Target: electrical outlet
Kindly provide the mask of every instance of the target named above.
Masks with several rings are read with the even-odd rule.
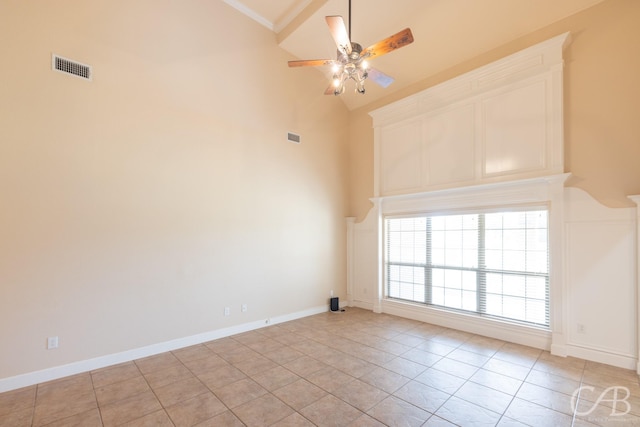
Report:
[[[47,349],[54,349],[58,348],[59,344],[59,340],[57,336],[53,336],[55,337],[48,337],[47,340]]]
[[[586,332],[586,328],[584,324],[577,324],[577,333],[581,334],[585,334]]]
[[[334,296],[334,292],[332,289],[330,292],[330,296],[333,297]]]
[[[229,316],[230,314],[230,307],[225,307],[224,310],[224,316]]]
[[[241,312],[247,312],[248,309],[247,304],[242,304],[241,307]]]

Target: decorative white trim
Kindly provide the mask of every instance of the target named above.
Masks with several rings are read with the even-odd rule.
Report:
[[[552,338],[551,354],[564,357],[566,353],[563,347],[566,343],[566,314],[568,303],[567,281],[565,275],[565,260],[566,256],[565,227],[564,181],[569,178],[570,174],[564,174],[565,179],[549,187],[548,201],[550,205],[550,211],[548,219],[549,239],[549,260],[550,270],[549,274],[550,288],[550,311]]]
[[[306,7],[310,5],[312,0],[303,0],[305,1],[300,1],[282,17],[275,22],[273,26],[274,26],[273,31],[279,33],[297,17],[303,12]]]
[[[376,215],[376,222],[377,250],[376,264],[377,268],[376,275],[377,279],[376,284],[374,306],[374,312],[378,313],[382,313],[382,302],[384,294],[384,249],[383,228],[382,201],[379,199],[376,200],[372,199],[375,209]]]
[[[636,210],[632,208],[611,208],[603,205],[579,188],[569,187],[564,190],[564,244],[565,252],[562,275],[564,283],[563,307],[553,307],[561,310],[562,323],[556,332],[561,336],[555,340],[551,353],[582,358],[628,369],[635,369],[638,351],[637,290]]]
[[[471,208],[482,208],[494,206],[503,206],[507,204],[523,204],[544,203],[551,201],[552,195],[550,188],[557,187],[562,189],[565,182],[572,174],[566,173],[526,179],[482,184],[464,187],[458,187],[426,192],[389,196],[371,199],[375,203],[382,205],[381,213],[385,215],[419,212],[424,212],[426,207],[429,211],[438,211]]]
[[[347,217],[346,220],[347,230],[346,253],[347,275],[347,301],[349,306],[353,305],[352,304],[353,298],[354,276],[354,270],[348,267],[354,262],[355,252],[355,217]]]
[[[360,308],[368,310],[375,312],[373,304],[369,302],[356,300],[352,302],[352,307]]]
[[[417,304],[401,302],[385,299],[383,303],[383,313],[394,315],[475,334],[542,349],[549,350],[551,345],[551,334],[549,330],[506,322],[495,319],[483,318],[478,316],[455,312]]]
[[[446,107],[465,98],[469,98],[501,86],[524,80],[535,75],[551,71],[558,77],[562,78],[562,51],[571,43],[571,34],[567,32],[547,40],[459,76],[393,103],[368,113],[373,117],[374,127],[378,127],[398,123],[429,112],[439,108]]]
[[[263,26],[272,31],[275,31],[275,25],[270,21],[257,13],[239,1],[237,0],[224,0],[225,3],[234,8],[246,16],[252,19]]]
[[[635,368],[637,373],[640,375],[640,272],[639,268],[640,262],[640,195],[632,195],[627,197],[636,204],[636,234],[635,245],[636,261],[635,268],[636,300],[636,323],[638,334],[637,333],[638,351],[638,356],[636,359],[636,364]]]
[[[560,338],[556,338],[552,332],[552,343],[550,349],[550,353],[557,356],[561,357],[565,357],[569,356],[567,346],[562,342],[562,335]],[[554,344],[554,342],[561,342],[558,344]]]
[[[631,355],[615,353],[606,350],[575,345],[567,345],[566,348],[567,352],[566,356],[569,356],[583,359],[627,369],[634,370],[637,368],[637,358]]]
[[[416,193],[495,182],[505,182],[562,173],[564,169],[563,89],[563,50],[570,40],[570,33],[565,33],[546,41],[371,112],[374,130],[374,197]]]
[[[68,364],[6,378],[0,379],[0,393],[69,376],[102,368],[190,346],[262,328],[269,326],[326,312],[329,310],[328,306],[320,306],[305,310],[257,321],[251,322],[168,341],[147,346],[122,352],[76,362]]]

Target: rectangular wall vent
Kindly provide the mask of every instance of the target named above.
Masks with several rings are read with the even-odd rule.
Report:
[[[294,133],[288,132],[287,137],[288,141],[291,142],[298,144],[302,143],[301,142],[301,138],[300,135]]]
[[[52,69],[57,71],[76,76],[85,80],[92,81],[92,67],[88,65],[82,64],[78,62],[53,54],[52,57]]]

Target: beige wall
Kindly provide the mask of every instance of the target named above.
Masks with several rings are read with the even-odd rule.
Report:
[[[636,116],[640,110],[639,1],[611,0],[422,81],[379,102],[348,114],[339,98],[318,95],[316,70],[288,70],[286,54],[278,48],[273,34],[221,2],[205,0],[174,1],[0,1],[0,35],[3,51],[0,61],[0,336],[2,347],[0,379],[323,305],[331,290],[345,297],[345,215],[366,216],[373,193],[373,135],[369,111],[569,30],[575,39],[566,52],[566,170],[575,174],[569,184],[584,189],[608,206],[628,206],[627,194],[640,194],[640,122]],[[50,70],[51,52],[94,66],[94,82],[88,83]],[[304,142],[298,146],[285,141],[286,131],[300,132]],[[46,336],[60,336],[60,349],[46,351]],[[231,317],[222,316],[224,306],[232,307]],[[248,304],[249,312],[239,313],[241,303]]]
[[[428,78],[392,96],[352,112],[350,120],[350,183],[351,195],[350,214],[361,220],[372,206],[368,199],[373,196],[373,138],[372,121],[368,113],[377,108],[450,79],[559,34],[570,31],[574,40],[565,52],[565,171],[573,173],[568,185],[585,190],[602,203],[611,207],[632,206],[626,196],[640,193],[640,121],[637,116],[640,109],[640,57],[637,53],[640,42],[640,2],[633,0],[608,0],[592,8],[572,16]]]
[[[0,379],[267,318],[324,306],[331,290],[345,297],[345,222],[347,211],[347,113],[339,99],[325,97],[306,85],[314,70],[289,70],[285,62],[290,58],[277,46],[274,34],[220,1],[193,0],[176,2],[138,1],[0,1],[0,36],[3,54],[0,58],[0,233]],[[90,83],[50,70],[51,52],[94,66],[94,80]],[[60,349],[45,350],[47,336],[60,336]],[[286,141],[287,130],[302,134],[301,146]],[[223,307],[231,307],[231,316],[223,317]],[[242,303],[248,304],[248,313],[239,313]]]

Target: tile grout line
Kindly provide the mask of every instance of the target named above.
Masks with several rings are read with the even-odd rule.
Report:
[[[491,410],[455,394],[470,383],[481,386],[500,392],[495,383],[490,387],[488,383],[471,379],[481,370],[500,375],[505,375],[485,367],[493,360],[511,363],[527,369],[517,372],[518,378],[506,376],[518,380],[522,374],[523,376],[516,388],[509,385],[509,390],[513,390],[507,404],[497,420],[497,424],[511,418],[505,415],[523,389],[525,384],[548,391],[553,402],[536,403],[537,399],[524,399],[528,403],[552,412],[565,416],[569,413],[554,409],[558,403],[567,401],[561,396],[566,396],[566,388],[558,388],[557,380],[580,377],[579,381],[572,380],[573,384],[580,384],[571,413],[571,425],[575,426],[580,420],[578,406],[582,401],[586,402],[582,388],[585,383],[588,364],[583,359],[581,365],[574,364],[547,357],[548,352],[540,350],[534,360],[529,358],[532,354],[525,351],[519,352],[517,343],[510,349],[505,347],[510,343],[504,342],[490,354],[474,350],[469,345],[477,334],[468,334],[464,340],[460,335],[453,334],[446,336],[453,330],[446,328],[440,328],[432,335],[425,337],[426,332],[418,329],[424,322],[416,322],[412,325],[393,323],[385,329],[386,319],[361,316],[351,320],[356,323],[337,323],[322,317],[317,317],[313,321],[292,323],[289,329],[283,329],[283,335],[296,334],[300,340],[293,343],[289,340],[282,340],[290,343],[280,342],[272,335],[261,330],[246,332],[246,339],[240,340],[230,337],[239,347],[240,351],[248,349],[256,352],[256,356],[269,360],[274,365],[267,370],[282,368],[296,376],[297,380],[304,380],[321,389],[324,393],[358,411],[360,417],[364,414],[383,423],[385,422],[367,413],[387,398],[393,397],[413,407],[425,412],[428,416],[425,422],[434,417],[446,420],[435,413],[455,396],[470,404],[491,411]],[[416,378],[430,370],[451,374],[447,371],[433,367],[444,360],[468,365],[476,369],[473,374],[461,378],[460,385],[432,412],[416,404],[407,401],[395,394],[401,389],[412,382],[424,385],[444,393],[448,393],[437,387],[422,382]],[[321,364],[325,368],[329,368],[348,376],[348,381],[337,387],[330,387],[331,391],[308,379],[313,373],[300,375],[285,365],[303,357],[308,357]],[[357,380],[374,388],[387,395],[380,402],[374,403],[368,410],[362,410],[340,397],[340,391],[346,384],[352,384]],[[367,364],[373,369],[385,370],[407,380],[404,384],[388,392],[376,385],[361,379],[366,373],[368,369],[362,369],[355,363],[340,363],[340,358],[349,357]],[[279,342],[284,347],[297,353],[296,358],[282,362],[266,356],[267,351],[253,350],[260,342],[272,339]],[[282,418],[279,422],[288,417],[295,414],[312,423],[314,422],[302,414],[301,410],[315,403],[324,397],[317,399],[298,410],[280,399],[274,392],[286,386],[286,384],[273,389],[267,388],[254,379],[262,372],[250,374],[240,369],[244,376],[267,390],[264,395],[251,399],[247,403],[266,395],[277,400],[294,412]],[[196,378],[198,384],[206,389],[201,394],[209,392],[218,399],[229,413],[240,419],[239,414],[220,399],[213,389],[204,382],[199,376],[171,351],[169,352],[178,362],[180,367]],[[423,370],[417,375],[408,376],[398,371],[403,366],[389,365],[391,362],[404,360],[420,366]],[[147,386],[172,424],[173,422],[155,389],[152,388],[148,378],[143,374],[139,360],[132,360],[138,374],[142,376]],[[33,406],[29,408],[31,412],[31,427],[36,425],[36,410],[44,389],[43,384],[35,384],[33,395]],[[94,372],[87,372],[100,422],[104,426],[103,407],[98,401]],[[421,346],[429,342],[451,347],[445,354],[432,353]],[[300,351],[293,345],[303,341],[319,346],[323,354],[313,353],[313,346]],[[224,358],[221,348],[217,351],[209,347],[210,354],[221,358],[227,365],[238,369],[235,364]],[[407,353],[417,350],[433,355],[433,359],[427,358],[421,360],[430,362],[426,365],[418,361],[421,354],[415,353],[411,356]],[[615,372],[602,369],[598,374],[613,380],[619,375]],[[486,356],[486,360],[473,358],[471,354],[460,353],[455,355],[453,353],[459,350],[479,356]],[[533,360],[531,364],[517,363],[517,357],[526,357],[521,362]],[[601,381],[594,377],[593,384],[600,388]],[[363,401],[357,404],[364,407],[370,405],[370,401]],[[372,353],[359,353],[360,349],[372,350]],[[52,422],[64,420],[75,415],[68,415]],[[138,420],[150,414],[144,414],[130,421]],[[372,333],[376,328],[380,328],[380,333]],[[123,379],[109,385],[127,381]],[[477,340],[474,345],[482,347]],[[532,376],[535,371],[541,375]],[[336,334],[339,339],[332,341]],[[362,336],[362,340],[357,340],[357,336]],[[504,358],[499,355],[504,350]],[[402,337],[415,337],[415,340]],[[602,380],[603,388],[607,382]],[[618,378],[626,378],[620,374]],[[580,366],[580,371],[574,369]],[[254,371],[249,366],[249,372]],[[472,394],[466,397],[473,398]],[[231,384],[240,380],[235,380]]]
[[[526,382],[526,380],[534,369],[535,364],[540,360],[540,356],[542,353],[541,351],[536,358],[536,360],[529,369],[526,376],[524,376],[524,377],[517,389],[513,394],[508,405],[506,407],[504,412],[499,419],[497,424],[499,424],[502,420],[502,419],[506,417],[506,414],[509,408],[513,403],[516,398],[518,393],[522,388]],[[516,420],[516,421],[521,422],[523,421],[520,421]],[[531,426],[534,427],[536,426]]]
[[[434,416],[442,419],[455,425],[455,422],[451,420],[444,418],[440,415],[436,415],[436,412],[441,408],[446,405],[446,403],[450,401],[452,397],[454,397],[457,392],[466,384],[470,382],[473,383],[470,379],[480,369],[489,362],[487,360],[482,366],[478,367],[475,366],[476,370],[473,375],[468,378],[461,378],[465,380],[454,392],[450,394],[448,398],[434,411],[432,415],[429,419]],[[472,365],[468,364],[464,362],[458,361],[454,359],[449,359],[448,356],[456,350],[460,349],[464,343],[468,342],[470,340],[467,340],[456,347],[448,353],[441,358],[440,360],[447,358],[449,360],[453,360],[460,363],[464,363],[470,366],[474,366]],[[471,404],[479,406],[474,403],[461,398],[456,396],[457,398],[465,401]],[[497,353],[497,349],[493,354],[492,357]],[[498,421],[499,422],[501,418],[499,418]],[[487,409],[486,407],[482,409]],[[502,348],[503,344],[500,348]],[[437,368],[434,369],[438,370]]]
[[[91,372],[89,372],[89,377],[91,381],[92,390],[93,392],[99,417],[100,417],[100,422],[103,427],[104,425],[104,421],[102,413],[102,408],[98,401],[96,391],[94,380],[93,376]]]
[[[137,360],[141,360],[139,359],[133,361],[145,382],[149,388],[149,389],[153,394],[160,405],[162,409],[171,423],[175,426],[175,422],[167,411],[164,405],[153,388],[144,374],[140,369],[138,365]],[[148,415],[150,415],[146,414],[132,421],[140,419]],[[181,361],[176,357],[177,360],[187,369],[188,369]],[[167,352],[171,354],[175,357],[175,356],[171,351]]]
[[[581,398],[580,397],[582,391],[582,387],[584,383],[585,374],[586,366],[586,361],[583,362],[583,363],[580,382],[578,392],[576,397],[575,400],[572,417],[572,427],[575,425],[577,418],[578,407],[580,403]],[[573,395],[572,397],[572,403],[573,401]]]

